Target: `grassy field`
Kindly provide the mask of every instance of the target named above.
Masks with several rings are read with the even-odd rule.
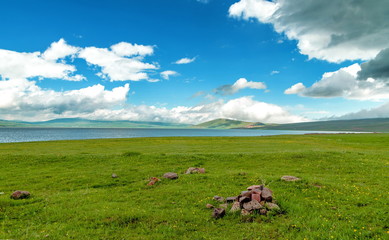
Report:
[[[0,193],[0,224],[0,239],[389,239],[389,200],[388,196],[389,168],[389,134],[358,134],[338,135],[312,135],[256,137],[188,138],[152,138],[64,141],[0,144]],[[217,204],[211,199],[215,195],[228,197],[237,195],[249,185],[264,184],[274,191],[274,196],[283,210],[283,214],[267,216],[244,217],[237,214],[227,214],[224,218],[216,220],[211,218],[211,210],[205,208],[206,203]],[[146,186],[150,177],[160,177],[169,170],[181,174],[178,180],[163,180],[153,186]],[[32,193],[31,198],[23,200],[11,200],[9,196],[15,190],[26,190]],[[207,174],[183,175],[187,167],[206,167]],[[293,175],[303,179],[298,182],[284,182],[279,179],[284,175]],[[111,178],[111,173],[116,173],[120,178]]]

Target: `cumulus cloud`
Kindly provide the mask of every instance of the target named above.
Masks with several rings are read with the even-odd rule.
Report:
[[[229,15],[232,17],[246,19],[256,19],[263,23],[272,24],[276,32],[284,34],[290,39],[298,41],[298,47],[301,53],[309,56],[309,58],[315,58],[325,60],[332,62],[340,62],[346,60],[368,60],[374,58],[380,51],[389,47],[389,26],[387,23],[387,10],[389,7],[389,1],[351,0],[335,1],[317,0],[313,1],[299,0],[276,0],[272,1],[260,0],[241,0],[229,7]]]
[[[360,111],[353,113],[346,114],[342,116],[338,117],[333,117],[332,119],[344,120],[349,119],[358,119],[377,118],[388,118],[389,116],[389,102],[378,107],[369,109],[364,109]]]
[[[178,106],[172,109],[164,108],[160,108],[153,106],[142,105],[138,106],[131,106],[127,108],[118,110],[113,110],[101,109],[89,114],[83,116],[90,119],[125,120],[148,121],[174,122],[179,123],[190,123],[195,124],[219,118],[226,118],[235,119],[253,122],[276,123],[287,123],[308,121],[307,119],[302,117],[291,114],[281,107],[276,105],[253,100],[252,97],[243,97],[224,102],[226,101],[221,100],[206,104],[190,107]]]
[[[175,71],[169,70],[165,71],[164,71],[159,74],[161,75],[163,79],[168,80],[169,80],[170,75],[171,76],[175,76],[179,74]]]
[[[69,45],[68,45],[64,39],[61,39],[57,42],[53,42],[47,50],[42,54],[42,58],[49,61],[55,61],[59,59],[66,58],[64,57],[70,56],[74,57],[74,55],[78,52],[80,48]]]
[[[241,90],[246,88],[255,89],[266,89],[266,87],[265,83],[261,82],[246,81],[248,80],[244,78],[240,78],[232,85],[225,85],[221,86],[214,90],[217,94],[224,95],[231,95],[236,93]]]
[[[188,64],[194,62],[196,59],[196,57],[192,58],[183,58],[176,61],[175,64]]]
[[[152,54],[151,46],[133,45],[126,43],[120,43],[115,45],[111,46],[112,51],[106,48],[87,47],[81,50],[78,57],[86,60],[90,64],[99,66],[101,69],[100,77],[106,78],[112,81],[133,81],[148,80],[149,78],[147,70],[153,70],[158,69],[158,66],[148,63],[142,62],[142,57],[146,55]]]
[[[72,81],[79,81],[84,79],[83,76],[74,74],[76,70],[75,66],[57,61],[59,59],[76,54],[78,49],[67,45],[65,41],[62,39],[57,42],[54,42],[43,54],[39,52],[23,53],[0,49],[0,74],[4,79],[25,78],[38,77],[60,79]]]
[[[358,79],[362,80],[366,80],[370,78],[377,79],[386,80],[384,81],[389,81],[389,48],[383,50],[373,59],[367,62],[361,64],[361,70],[358,74]]]
[[[297,83],[290,88],[284,91],[285,94],[297,94],[306,97],[321,98],[342,97],[347,99],[368,100],[376,100],[389,99],[389,86],[384,82],[370,78],[365,81],[361,81],[357,79],[358,73],[361,69],[360,64],[353,64],[352,66],[346,67],[334,72],[330,72],[323,74],[322,79],[311,86],[307,88],[301,83]]]
[[[124,105],[130,88],[129,84],[106,91],[105,87],[99,84],[89,87],[75,90],[59,92],[52,90],[46,90],[37,86],[35,82],[24,79],[13,79],[0,81],[0,119],[38,120],[44,120],[61,117],[71,116],[79,114],[91,113],[100,109],[109,109],[116,106],[120,106]]]

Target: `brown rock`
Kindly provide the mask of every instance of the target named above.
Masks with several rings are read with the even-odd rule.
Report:
[[[248,210],[244,209],[241,210],[241,214],[242,216],[246,216],[250,215],[250,212]]]
[[[217,195],[213,197],[214,200],[220,202],[225,202],[225,199],[223,197],[219,196],[217,196]]]
[[[243,208],[249,211],[256,210],[262,208],[262,205],[256,200],[252,200],[249,202],[247,202],[243,204]]]
[[[255,189],[258,190],[262,190],[263,186],[264,185],[251,185],[253,186],[249,186],[247,189],[248,191],[255,190]]]
[[[230,210],[230,212],[236,212],[241,210],[240,205],[240,203],[238,202],[234,202]]]
[[[294,176],[283,176],[282,175],[281,180],[286,181],[297,181],[301,180],[301,179]]]
[[[252,200],[248,197],[243,196],[239,198],[239,202],[242,204],[250,201]]]
[[[212,217],[214,217],[216,219],[224,217],[225,213],[225,209],[221,208],[214,208],[212,215]]]
[[[227,197],[226,200],[229,204],[230,203],[236,201],[237,201],[238,196],[237,198],[236,196],[234,197]]]
[[[220,203],[219,208],[227,209],[228,208],[228,204],[226,203],[225,204],[221,204]]]
[[[166,172],[163,176],[164,178],[173,179],[177,179],[178,178],[178,174],[177,173],[169,172],[167,174]]]
[[[206,204],[206,208],[210,209],[215,207],[211,204]]]
[[[261,198],[268,202],[271,202],[272,200],[272,191],[268,188],[264,187],[261,192]]]
[[[205,168],[203,168],[191,167],[187,169],[186,174],[199,173],[205,173]]]
[[[118,178],[118,175],[114,173],[110,176],[113,178]]]
[[[277,204],[268,202],[265,206],[270,210],[279,210],[280,208]]]
[[[267,214],[267,210],[263,208],[264,209],[260,209],[259,213],[261,214],[259,215],[266,215]]]
[[[261,200],[261,192],[256,191],[252,191],[251,198],[253,200],[257,200],[259,203]]]
[[[240,195],[243,195],[249,192],[250,191],[242,191]]]
[[[13,192],[10,197],[15,200],[24,199],[29,198],[30,197],[30,193],[27,191],[22,191],[18,190],[18,191]]]
[[[154,185],[156,182],[161,181],[159,178],[153,177],[151,179],[150,177],[150,182],[146,185],[150,186]]]

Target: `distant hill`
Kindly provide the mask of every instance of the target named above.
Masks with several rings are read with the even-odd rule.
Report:
[[[344,120],[334,120],[326,121],[308,122],[288,124],[270,125],[265,125],[261,127],[261,129],[284,130],[303,130],[326,131],[344,131],[367,132],[389,132],[389,118],[376,118],[372,119],[366,119]]]
[[[41,127],[64,128],[183,128],[191,125],[185,124],[168,123],[156,122],[152,122],[130,121],[112,121],[90,120],[78,118],[65,118],[63,119],[56,119],[48,121],[38,122],[17,122],[0,120],[0,127]]]
[[[224,129],[243,128],[251,128],[263,126],[265,124],[259,123],[247,122],[235,120],[227,119],[217,119],[196,125],[195,125],[192,127],[199,128],[203,128],[220,129]]]

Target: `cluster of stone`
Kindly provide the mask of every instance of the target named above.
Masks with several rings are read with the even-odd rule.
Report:
[[[200,173],[205,173],[205,168],[204,168],[191,167],[187,169],[185,173],[187,174]],[[179,178],[179,175],[176,173],[172,172],[168,172],[163,175],[163,178],[174,180]],[[151,177],[149,183],[146,185],[150,186],[154,185],[157,182],[161,181],[159,178],[155,177]]]
[[[185,173],[187,174],[200,173],[205,173],[205,168],[190,167],[190,169],[189,167]]]
[[[254,185],[247,188],[247,191],[243,191],[239,196],[233,197],[229,197],[225,199],[219,196],[215,196],[214,199],[215,200],[223,203],[217,208],[210,204],[205,205],[208,208],[213,208],[212,216],[217,219],[218,218],[222,218],[226,213],[226,209],[228,209],[229,203],[233,203],[229,211],[233,213],[234,212],[240,212],[243,216],[254,214],[266,215],[270,211],[275,211],[281,208],[275,203],[272,190],[261,185]]]
[[[13,192],[10,197],[12,199],[16,200],[29,198],[30,196],[30,192],[26,191],[22,191],[18,190],[18,191]]]

